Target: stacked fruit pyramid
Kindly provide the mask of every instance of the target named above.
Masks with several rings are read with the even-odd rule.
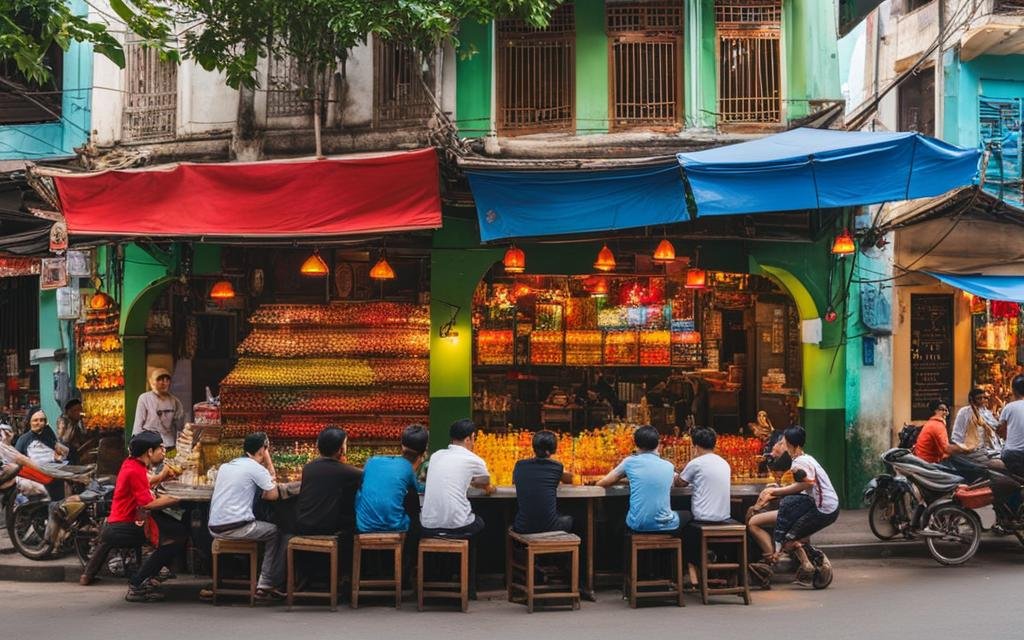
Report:
[[[266,431],[280,450],[313,453],[312,443],[324,426],[339,425],[349,433],[351,450],[377,447],[390,452],[398,443],[403,427],[412,423],[428,423],[429,312],[425,306],[390,302],[360,302],[325,305],[263,305],[251,316],[252,331],[238,347],[239,361],[219,387],[225,439],[237,439],[255,431]]]

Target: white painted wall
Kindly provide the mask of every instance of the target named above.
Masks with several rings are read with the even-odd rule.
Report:
[[[206,71],[188,59],[178,67],[177,140],[201,140],[230,130],[236,125],[239,93],[226,85],[224,74]],[[373,118],[373,50],[371,41],[352,50],[344,68],[348,90],[343,102],[331,102],[325,126],[361,129],[371,127]],[[93,77],[93,96],[92,141],[101,146],[111,146],[121,142],[122,114],[124,102],[125,72],[103,56],[95,56]],[[267,118],[267,62],[262,60],[259,67],[260,87],[256,93],[255,104],[257,124],[269,130],[308,129],[312,127],[312,118],[308,116]],[[435,90],[444,110],[453,111],[455,104],[455,52],[448,46],[443,55],[439,51],[436,62],[438,70]],[[123,42],[125,33],[125,26],[116,20],[106,0],[96,0],[90,8],[90,19],[107,23]],[[339,100],[333,88],[328,100]]]

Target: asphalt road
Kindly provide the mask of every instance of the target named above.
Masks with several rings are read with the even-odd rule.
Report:
[[[417,613],[414,602],[406,602],[400,612],[384,606],[352,610],[342,605],[335,614],[324,608],[298,608],[291,613],[280,607],[214,606],[196,601],[197,582],[168,586],[168,601],[155,604],[125,603],[122,584],[99,584],[86,588],[71,584],[0,583],[0,627],[5,638],[72,638],[76,640],[124,638],[162,639],[291,640],[332,637],[501,640],[552,637],[561,640],[692,638],[792,638],[851,639],[1020,638],[1022,626],[1019,599],[1024,587],[1024,550],[1001,553],[980,554],[966,567],[947,568],[925,558],[836,561],[836,581],[826,591],[814,591],[783,584],[770,591],[755,591],[753,604],[745,608],[738,599],[724,598],[709,607],[690,597],[684,609],[668,606],[630,610],[614,591],[599,591],[597,603],[584,603],[581,611],[550,611],[527,614],[524,607],[497,599],[471,602],[469,614],[445,611]]]

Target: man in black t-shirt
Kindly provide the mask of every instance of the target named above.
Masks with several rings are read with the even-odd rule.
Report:
[[[554,432],[543,430],[535,433],[532,443],[536,458],[518,461],[513,470],[513,482],[516,488],[518,508],[513,527],[514,531],[525,534],[552,531],[571,531],[573,520],[571,516],[557,514],[556,494],[559,483],[571,483],[572,478],[571,474],[564,473],[564,467],[560,462],[550,459],[557,449],[557,440]]]
[[[296,532],[300,535],[325,535],[344,533],[350,537],[355,527],[355,496],[361,484],[362,470],[341,461],[347,452],[347,433],[338,427],[328,427],[318,435],[317,444],[321,456],[304,466],[300,491],[297,499],[296,512],[297,523]]]

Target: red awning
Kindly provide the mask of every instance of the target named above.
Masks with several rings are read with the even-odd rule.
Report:
[[[71,235],[288,237],[346,235],[437,228],[442,225],[437,158],[433,148],[414,151],[338,158],[207,164],[183,163],[145,169],[112,171],[53,177]]]

